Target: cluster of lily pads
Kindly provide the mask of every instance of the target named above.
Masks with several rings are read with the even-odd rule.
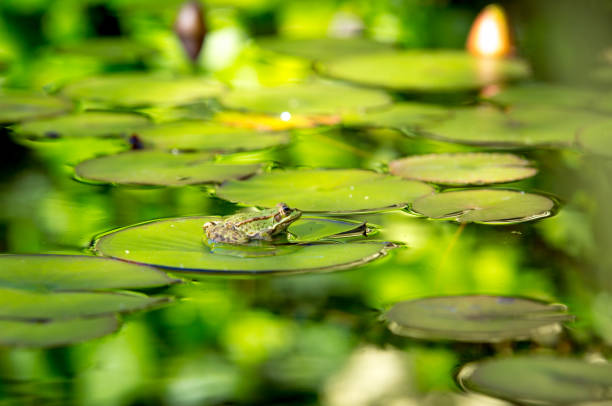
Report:
[[[198,77],[172,77],[138,73],[125,73],[89,78],[66,85],[54,96],[4,89],[0,94],[0,123],[10,124],[15,139],[30,146],[71,139],[122,139],[125,151],[84,160],[74,167],[74,176],[81,181],[117,185],[146,185],[166,187],[207,184],[217,197],[247,206],[273,207],[280,201],[307,214],[289,227],[287,239],[259,247],[244,246],[216,250],[202,243],[202,225],[219,217],[203,216],[156,220],[108,232],[95,240],[92,250],[105,259],[86,256],[0,256],[0,297],[0,343],[44,346],[80,341],[108,333],[118,328],[116,314],[158,305],[169,298],[116,290],[148,288],[177,282],[151,266],[193,278],[202,273],[226,275],[317,272],[352,268],[383,256],[397,244],[375,239],[376,227],[336,216],[400,209],[425,218],[454,220],[460,223],[507,224],[539,219],[553,214],[557,204],[552,197],[519,189],[489,186],[526,179],[538,173],[533,163],[513,153],[477,152],[409,156],[386,162],[385,170],[302,168],[273,168],[265,162],[238,163],[228,153],[283,147],[291,143],[294,129],[321,126],[340,126],[360,129],[383,128],[397,130],[410,137],[422,137],[487,148],[539,146],[580,149],[601,155],[611,155],[610,130],[611,94],[590,90],[567,89],[547,84],[524,84],[507,88],[491,96],[475,97],[476,92],[486,86],[523,79],[529,74],[523,62],[516,60],[482,60],[458,51],[400,51],[366,41],[316,40],[283,41],[271,39],[260,43],[268,52],[284,52],[311,60],[318,76],[304,83],[257,89],[231,89],[213,79]],[[430,297],[396,304],[383,315],[393,333],[418,339],[487,342],[545,339],[562,331],[562,323],[572,319],[564,307],[528,299],[487,296]],[[503,398],[517,399],[497,377],[497,372],[509,367],[528,384],[542,380],[552,385],[580,373],[605,390],[601,392],[572,387],[576,401],[610,398],[610,367],[550,357],[525,360],[518,357],[467,365],[458,376],[464,388]],[[405,100],[406,95],[452,93],[467,93],[478,104],[457,108]],[[534,391],[521,403],[555,402],[558,391]]]

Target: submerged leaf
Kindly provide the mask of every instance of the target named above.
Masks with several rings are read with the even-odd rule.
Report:
[[[528,299],[496,296],[474,295],[476,296],[459,296],[433,297],[401,302],[395,305],[383,315],[388,320],[390,330],[396,334],[409,337],[432,340],[447,340],[471,342],[498,342],[508,340],[521,340],[533,338],[543,334],[561,331],[560,322],[572,320],[572,316],[566,313],[565,306],[545,303]]]
[[[523,222],[550,216],[555,204],[550,198],[540,195],[527,193],[519,191],[496,189],[465,189],[467,190],[451,191],[429,195],[415,201],[412,207],[413,211],[431,218],[440,219],[451,219],[462,223],[473,222],[488,224],[502,224]]]
[[[77,165],[75,171],[77,176],[86,180],[118,184],[143,185],[177,186],[184,185],[210,183],[218,183],[231,179],[243,178],[254,173],[259,169],[259,165],[246,165],[217,163],[210,160],[211,156],[205,153],[188,153],[176,154],[158,151],[133,151],[124,153],[87,160]]]
[[[590,153],[608,157],[612,157],[612,120],[607,120],[585,127],[580,133],[578,137],[578,143],[582,149]]]
[[[318,272],[352,268],[371,261],[384,255],[395,245],[385,242],[377,241],[349,242],[345,243],[277,245],[262,243],[263,255],[257,255],[258,247],[224,244],[223,250],[218,253],[202,242],[203,233],[202,224],[219,218],[201,217],[187,217],[154,221],[125,228],[107,234],[99,238],[95,243],[94,249],[102,255],[125,260],[183,271],[199,273],[232,274],[264,274]],[[267,249],[272,246],[272,251]]]
[[[313,169],[311,170],[295,170],[279,171],[258,175],[244,181],[230,181],[217,188],[217,194],[224,199],[259,206],[272,207],[280,201],[303,211],[314,212],[349,212],[374,211],[387,208],[402,207],[420,197],[432,192],[433,188],[421,182],[404,180],[400,178],[359,169],[339,169],[333,170]]]
[[[441,184],[458,186],[467,185],[482,185],[495,183],[510,182],[534,176],[538,171],[534,168],[529,166],[530,162],[516,155],[504,153],[455,153],[453,154],[433,154],[412,156],[396,160],[389,163],[389,169],[392,174],[405,178]]]

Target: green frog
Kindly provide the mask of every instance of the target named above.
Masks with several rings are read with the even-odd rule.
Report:
[[[281,233],[287,230],[288,226],[297,220],[301,216],[302,212],[296,209],[291,209],[284,203],[278,203],[275,208],[264,210],[256,213],[251,212],[239,213],[231,216],[222,221],[215,221],[204,223],[203,228],[206,236],[209,242],[235,244],[246,244],[253,240],[258,240],[271,241],[273,236]]]

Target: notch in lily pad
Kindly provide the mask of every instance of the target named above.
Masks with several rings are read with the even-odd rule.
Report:
[[[413,338],[431,340],[444,340],[470,342],[497,342],[513,340],[527,340],[561,332],[561,323],[573,320],[573,316],[567,313],[567,309],[564,305],[547,303],[523,298],[479,295],[432,297],[400,302],[391,307],[382,317],[389,322],[389,329],[395,334]]]
[[[226,244],[223,250],[216,250],[203,243],[203,223],[220,219],[217,217],[186,217],[153,221],[128,227],[110,232],[98,238],[94,244],[94,250],[102,255],[119,259],[171,269],[191,278],[199,274],[246,275],[287,274],[331,271],[353,268],[364,264],[386,255],[396,245],[382,241],[354,241],[346,242],[291,244],[280,242],[275,244],[265,243],[261,245],[234,245]],[[313,237],[313,233],[306,230],[305,235]]]
[[[52,116],[64,113],[72,109],[72,103],[64,99],[29,91],[12,89],[2,89],[0,92],[0,124],[7,124],[19,122],[26,120]]]
[[[464,223],[474,222],[484,224],[511,224],[539,219],[552,215],[556,203],[550,198],[542,195],[513,190],[495,189],[465,189],[432,194],[415,200],[412,206],[412,210],[417,213],[433,219],[446,219]]]
[[[397,177],[359,169],[311,169],[299,170],[275,171],[254,176],[244,181],[229,181],[217,188],[217,195],[228,200],[263,207],[273,207],[280,201],[306,212],[328,212],[332,213],[353,212],[368,212],[403,207],[420,197],[431,193],[434,188],[421,182],[406,180]]]
[[[150,125],[149,119],[141,114],[113,112],[107,111],[90,111],[77,113],[23,123],[14,127],[14,132],[19,135],[37,138],[79,137],[112,136],[126,135],[144,126]]]
[[[516,155],[507,153],[484,153],[477,152],[473,153],[433,154],[411,156],[389,162],[389,169],[391,174],[404,178],[446,185],[460,186],[475,185],[482,185],[515,181],[525,179],[535,175],[537,171],[528,160]]]
[[[589,402],[599,402],[612,400],[612,365],[608,363],[593,363],[575,358],[567,358],[527,354],[508,358],[492,359],[464,366],[459,373],[457,378],[460,384],[465,390],[507,400],[522,405],[554,405],[585,404]]]
[[[226,164],[212,161],[212,155],[205,153],[183,153],[177,154],[159,151],[132,151],[93,159],[82,162],[75,167],[76,176],[83,180],[103,183],[137,185],[168,186],[177,186],[210,183],[220,183],[227,180],[244,178],[253,174],[259,169],[260,165],[236,164]]]

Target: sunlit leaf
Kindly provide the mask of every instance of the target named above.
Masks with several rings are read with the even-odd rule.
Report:
[[[137,133],[144,143],[158,149],[174,150],[231,151],[261,149],[282,144],[286,144],[289,140],[288,134],[278,132],[274,133],[258,131],[217,124],[212,122],[194,121],[181,121],[163,124],[142,129]]]
[[[475,90],[490,84],[519,79],[528,76],[528,69],[524,62],[517,60],[479,58],[472,56],[466,52],[451,50],[434,51],[424,50],[407,50],[367,54],[335,59],[322,63],[318,67],[323,74],[336,78],[353,82],[396,90],[418,92],[446,92]]]
[[[221,111],[214,116],[214,120],[225,124],[231,126],[262,131],[277,131],[315,127],[321,125],[335,125],[341,122],[341,116],[332,115],[292,114],[289,116],[281,114],[273,115],[269,114],[229,111]]]
[[[182,104],[215,97],[222,93],[224,89],[223,85],[211,79],[202,77],[179,77],[175,78],[150,74],[128,73],[130,74],[119,74],[89,78],[69,85],[64,88],[62,93],[69,97],[76,99],[104,102],[113,105],[133,107],[137,106]]]
[[[154,221],[125,228],[107,234],[99,238],[95,243],[94,249],[99,253],[106,256],[183,271],[223,274],[259,274],[316,272],[352,268],[368,262],[385,255],[395,245],[379,241],[294,245],[263,243],[259,246],[227,246],[224,250],[218,251],[203,243],[203,223],[219,218],[207,217],[186,217]]]
[[[13,130],[18,134],[33,137],[78,137],[101,136],[127,135],[141,127],[148,125],[150,121],[142,115],[137,114],[95,111],[97,112],[83,112],[46,119],[26,122],[16,126]]]
[[[409,337],[432,340],[447,340],[473,342],[497,342],[509,340],[523,340],[554,332],[559,333],[561,322],[572,320],[572,316],[566,313],[565,306],[545,303],[521,298],[476,295],[478,296],[459,296],[433,297],[401,302],[396,304],[383,315],[388,322],[390,330],[396,334]]]
[[[164,273],[155,269],[99,257],[80,255],[0,255],[0,287],[35,291],[80,290],[94,290],[138,288],[161,286],[177,282],[177,280],[169,277]]]
[[[212,183],[218,183],[231,179],[243,178],[258,171],[259,165],[245,165],[217,163],[210,160],[211,156],[205,153],[188,153],[176,154],[158,151],[133,151],[115,155],[107,156],[84,161],[75,167],[75,174],[82,179],[99,182],[120,184],[176,186],[193,184]]]
[[[463,223],[474,222],[492,224],[515,223],[551,216],[555,203],[550,198],[540,195],[511,190],[493,189],[465,189],[467,190],[452,191],[428,195],[415,201],[412,206],[413,211],[434,219],[450,219]]]
[[[0,91],[0,123],[13,123],[35,118],[45,117],[60,114],[69,110],[73,107],[69,102],[60,98],[43,95],[38,93],[19,90],[14,90],[4,89]]]
[[[508,358],[491,359],[475,364],[469,364],[460,371],[458,378],[461,384],[465,389],[525,405],[547,405],[574,404],[607,400],[612,400],[612,366],[608,363],[590,363],[579,359],[545,356],[524,355]]]
[[[47,347],[66,345],[92,339],[106,335],[116,331],[119,327],[119,322],[115,316],[108,316],[104,317],[53,321],[40,322],[36,322],[5,320],[0,320],[0,346]]]
[[[536,169],[530,166],[530,162],[516,155],[503,153],[457,153],[453,154],[433,154],[412,156],[396,160],[389,163],[389,169],[392,174],[405,178],[448,185],[480,185],[515,181],[533,176],[537,173]]]
[[[311,60],[325,60],[344,57],[352,55],[388,51],[392,48],[390,45],[362,38],[328,38],[306,39],[270,38],[264,38],[257,41],[257,44],[264,49],[279,53],[303,58]]]
[[[244,181],[229,181],[217,188],[217,194],[224,199],[258,206],[273,207],[279,202],[285,202],[291,207],[310,212],[347,212],[370,211],[387,208],[404,206],[419,197],[432,192],[433,188],[421,182],[404,180],[396,177],[358,169],[338,169],[334,170],[315,169],[311,170],[296,170],[278,171],[254,176]]]

